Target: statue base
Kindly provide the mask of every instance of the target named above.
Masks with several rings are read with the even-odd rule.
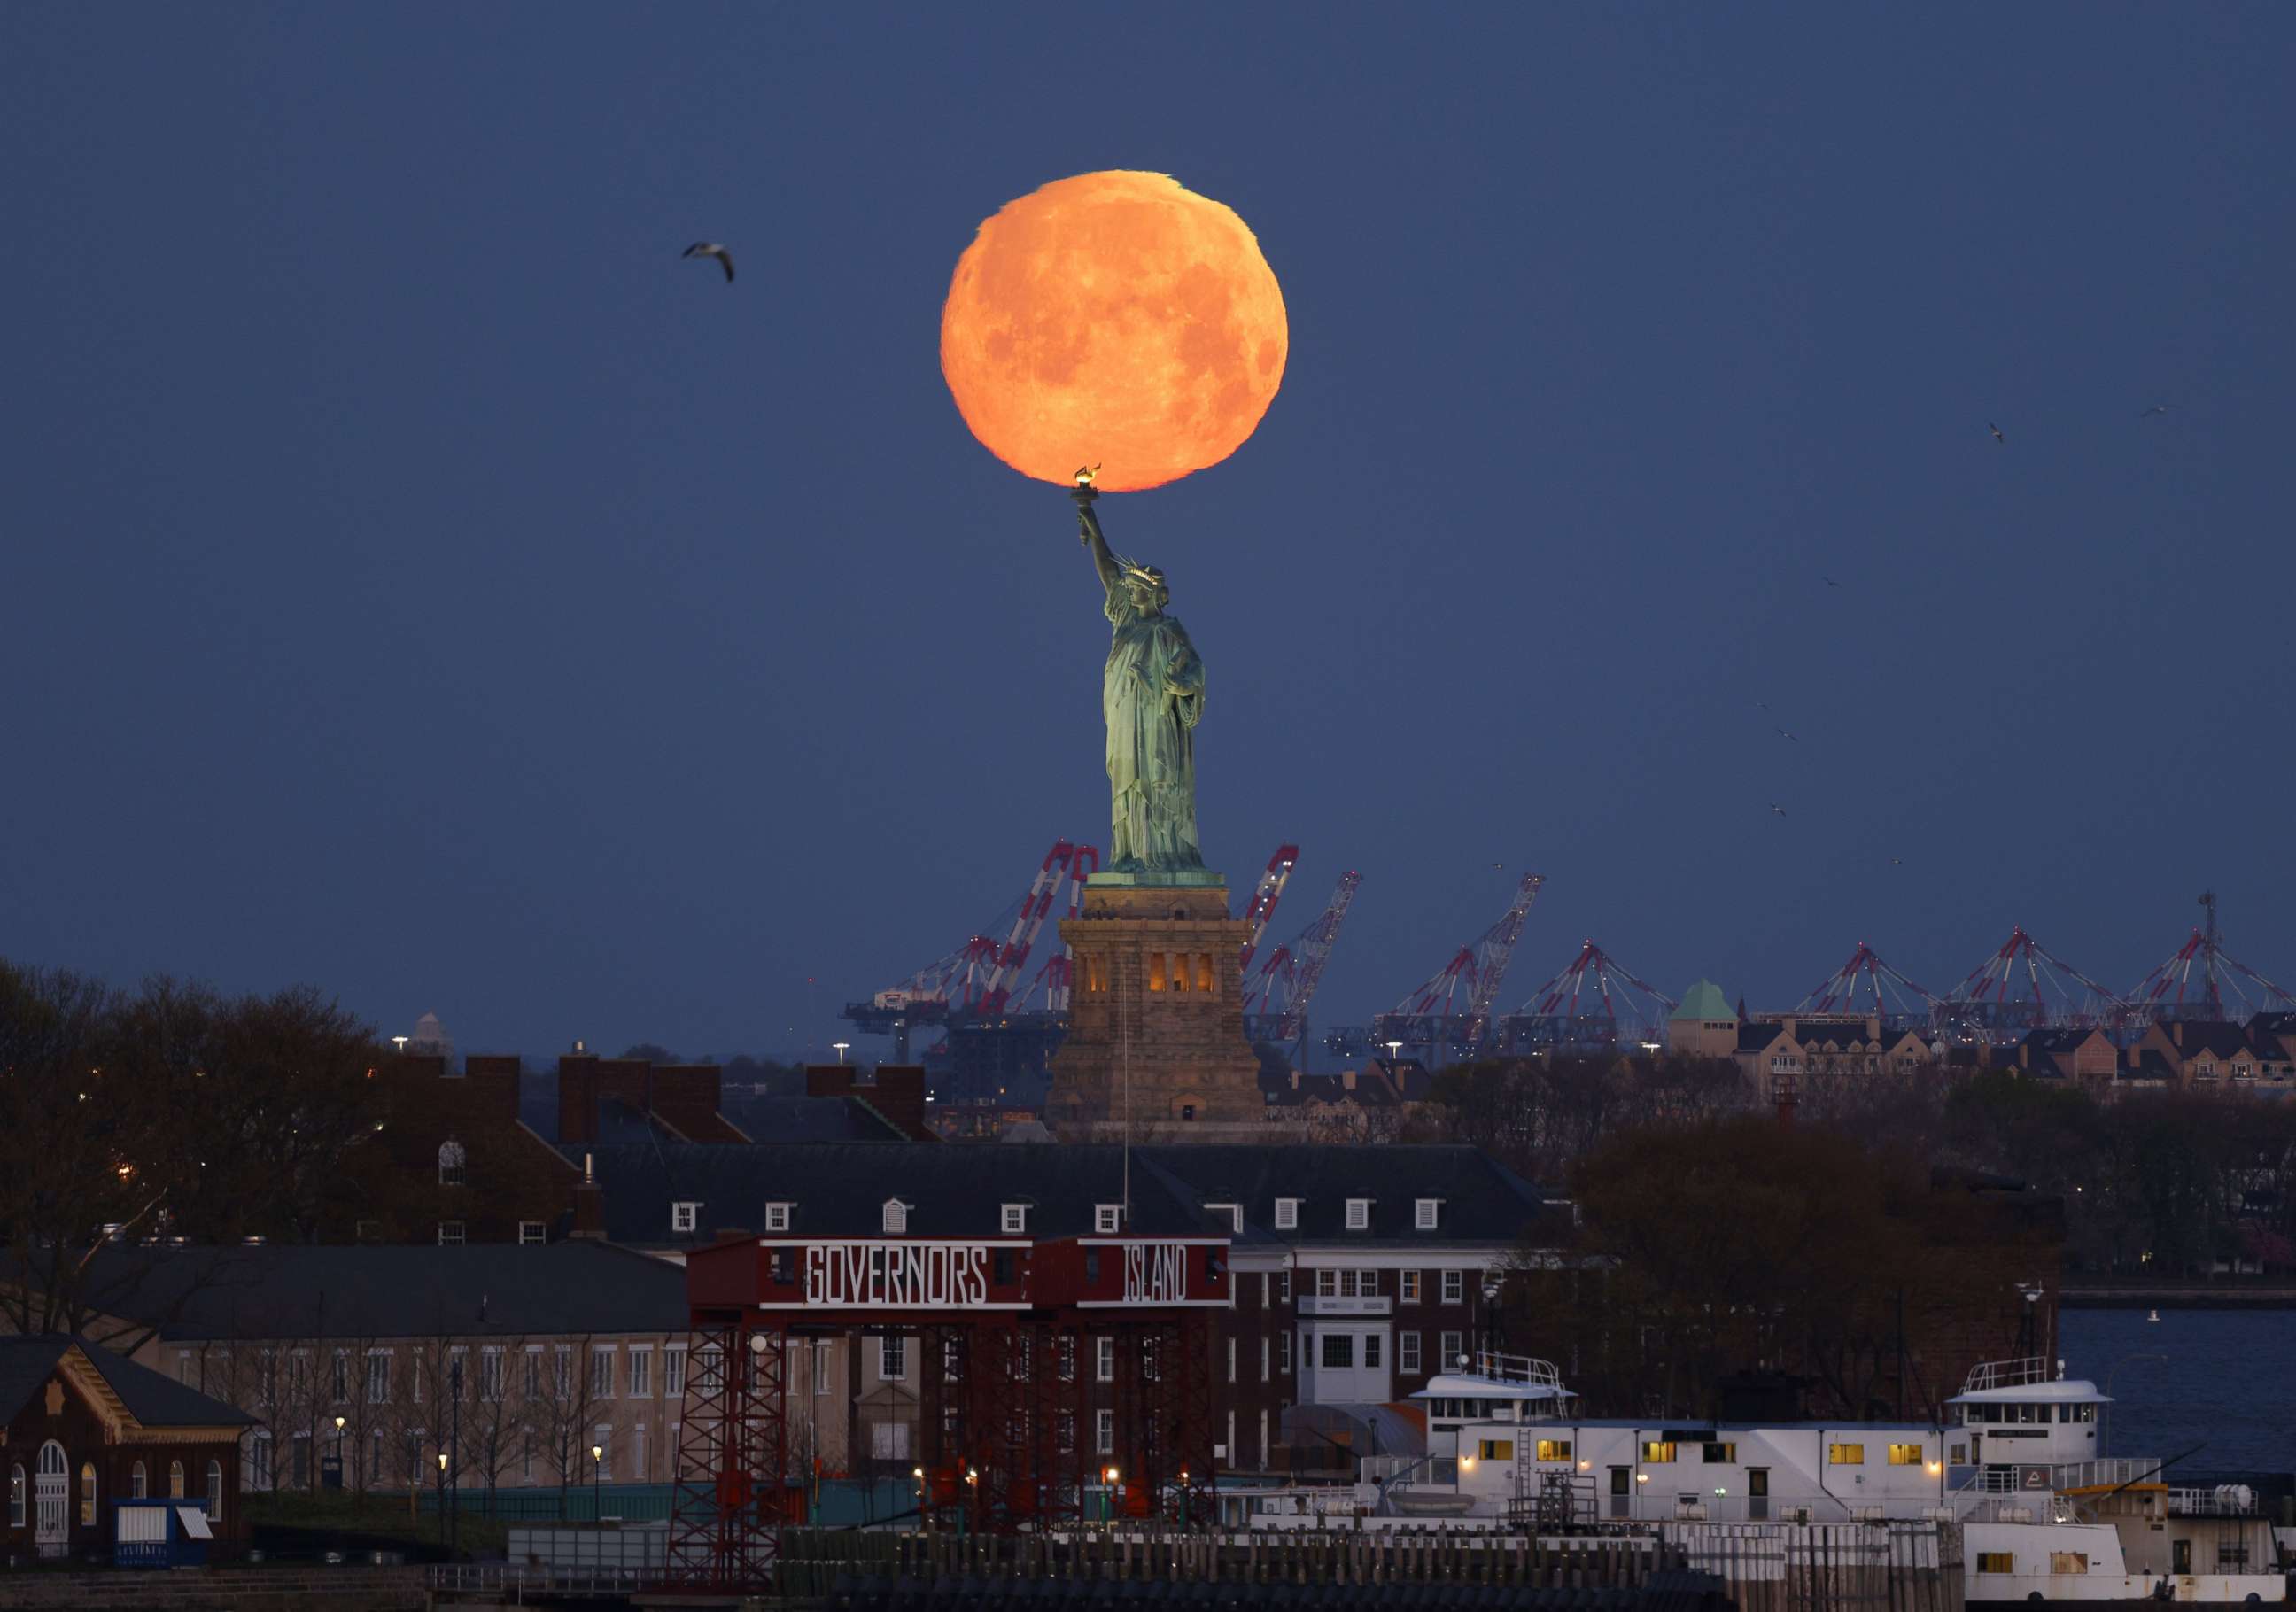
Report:
[[[1115,871],[1096,872],[1086,876],[1086,887],[1153,888],[1216,888],[1225,891],[1225,877],[1213,870],[1154,871],[1136,873]]]
[[[1062,1141],[1269,1142],[1288,1139],[1270,1128],[1259,1084],[1259,1060],[1243,1033],[1240,954],[1248,926],[1229,915],[1226,882],[1214,871],[1095,875],[1087,879],[1081,916],[1062,921],[1061,937],[1071,948],[1070,1025],[1054,1060],[1044,1120]]]

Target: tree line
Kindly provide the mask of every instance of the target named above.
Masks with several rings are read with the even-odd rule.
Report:
[[[1915,1166],[2010,1178],[2062,1202],[2067,1272],[2103,1279],[2202,1279],[2234,1271],[2296,1272],[2296,1104],[2269,1094],[2177,1089],[2134,1091],[2108,1101],[2091,1089],[2012,1069],[1979,1070],[1931,1064],[1903,1069],[1817,1069],[1802,1076],[1793,1126]],[[1645,1133],[1667,1133],[1741,1116],[1774,1116],[1774,1105],[1730,1060],[1544,1059],[1477,1062],[1439,1073],[1431,1100],[1389,1133],[1475,1144],[1534,1182],[1567,1185],[1609,1144]]]

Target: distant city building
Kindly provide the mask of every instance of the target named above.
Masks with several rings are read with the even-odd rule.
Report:
[[[1690,986],[1679,1005],[1669,1015],[1666,1029],[1668,1050],[1678,1057],[1729,1058],[1738,1051],[1739,1018],[1718,986],[1702,978]]]
[[[407,1041],[406,1051],[417,1054],[438,1057],[452,1061],[454,1054],[454,1041],[436,1014],[426,1012],[417,1020],[413,1033]]]

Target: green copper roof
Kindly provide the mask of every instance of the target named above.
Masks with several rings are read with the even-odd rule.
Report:
[[[1735,1020],[1735,1012],[1719,987],[1710,981],[1702,978],[1690,987],[1681,1003],[1669,1017],[1669,1022],[1705,1020]]]

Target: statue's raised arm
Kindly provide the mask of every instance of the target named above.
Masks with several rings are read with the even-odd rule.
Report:
[[[1094,507],[1098,494],[1089,486],[1079,486],[1071,492],[1079,511],[1080,542],[1090,551],[1104,591],[1114,589],[1121,575],[1121,570],[1101,530]]]

